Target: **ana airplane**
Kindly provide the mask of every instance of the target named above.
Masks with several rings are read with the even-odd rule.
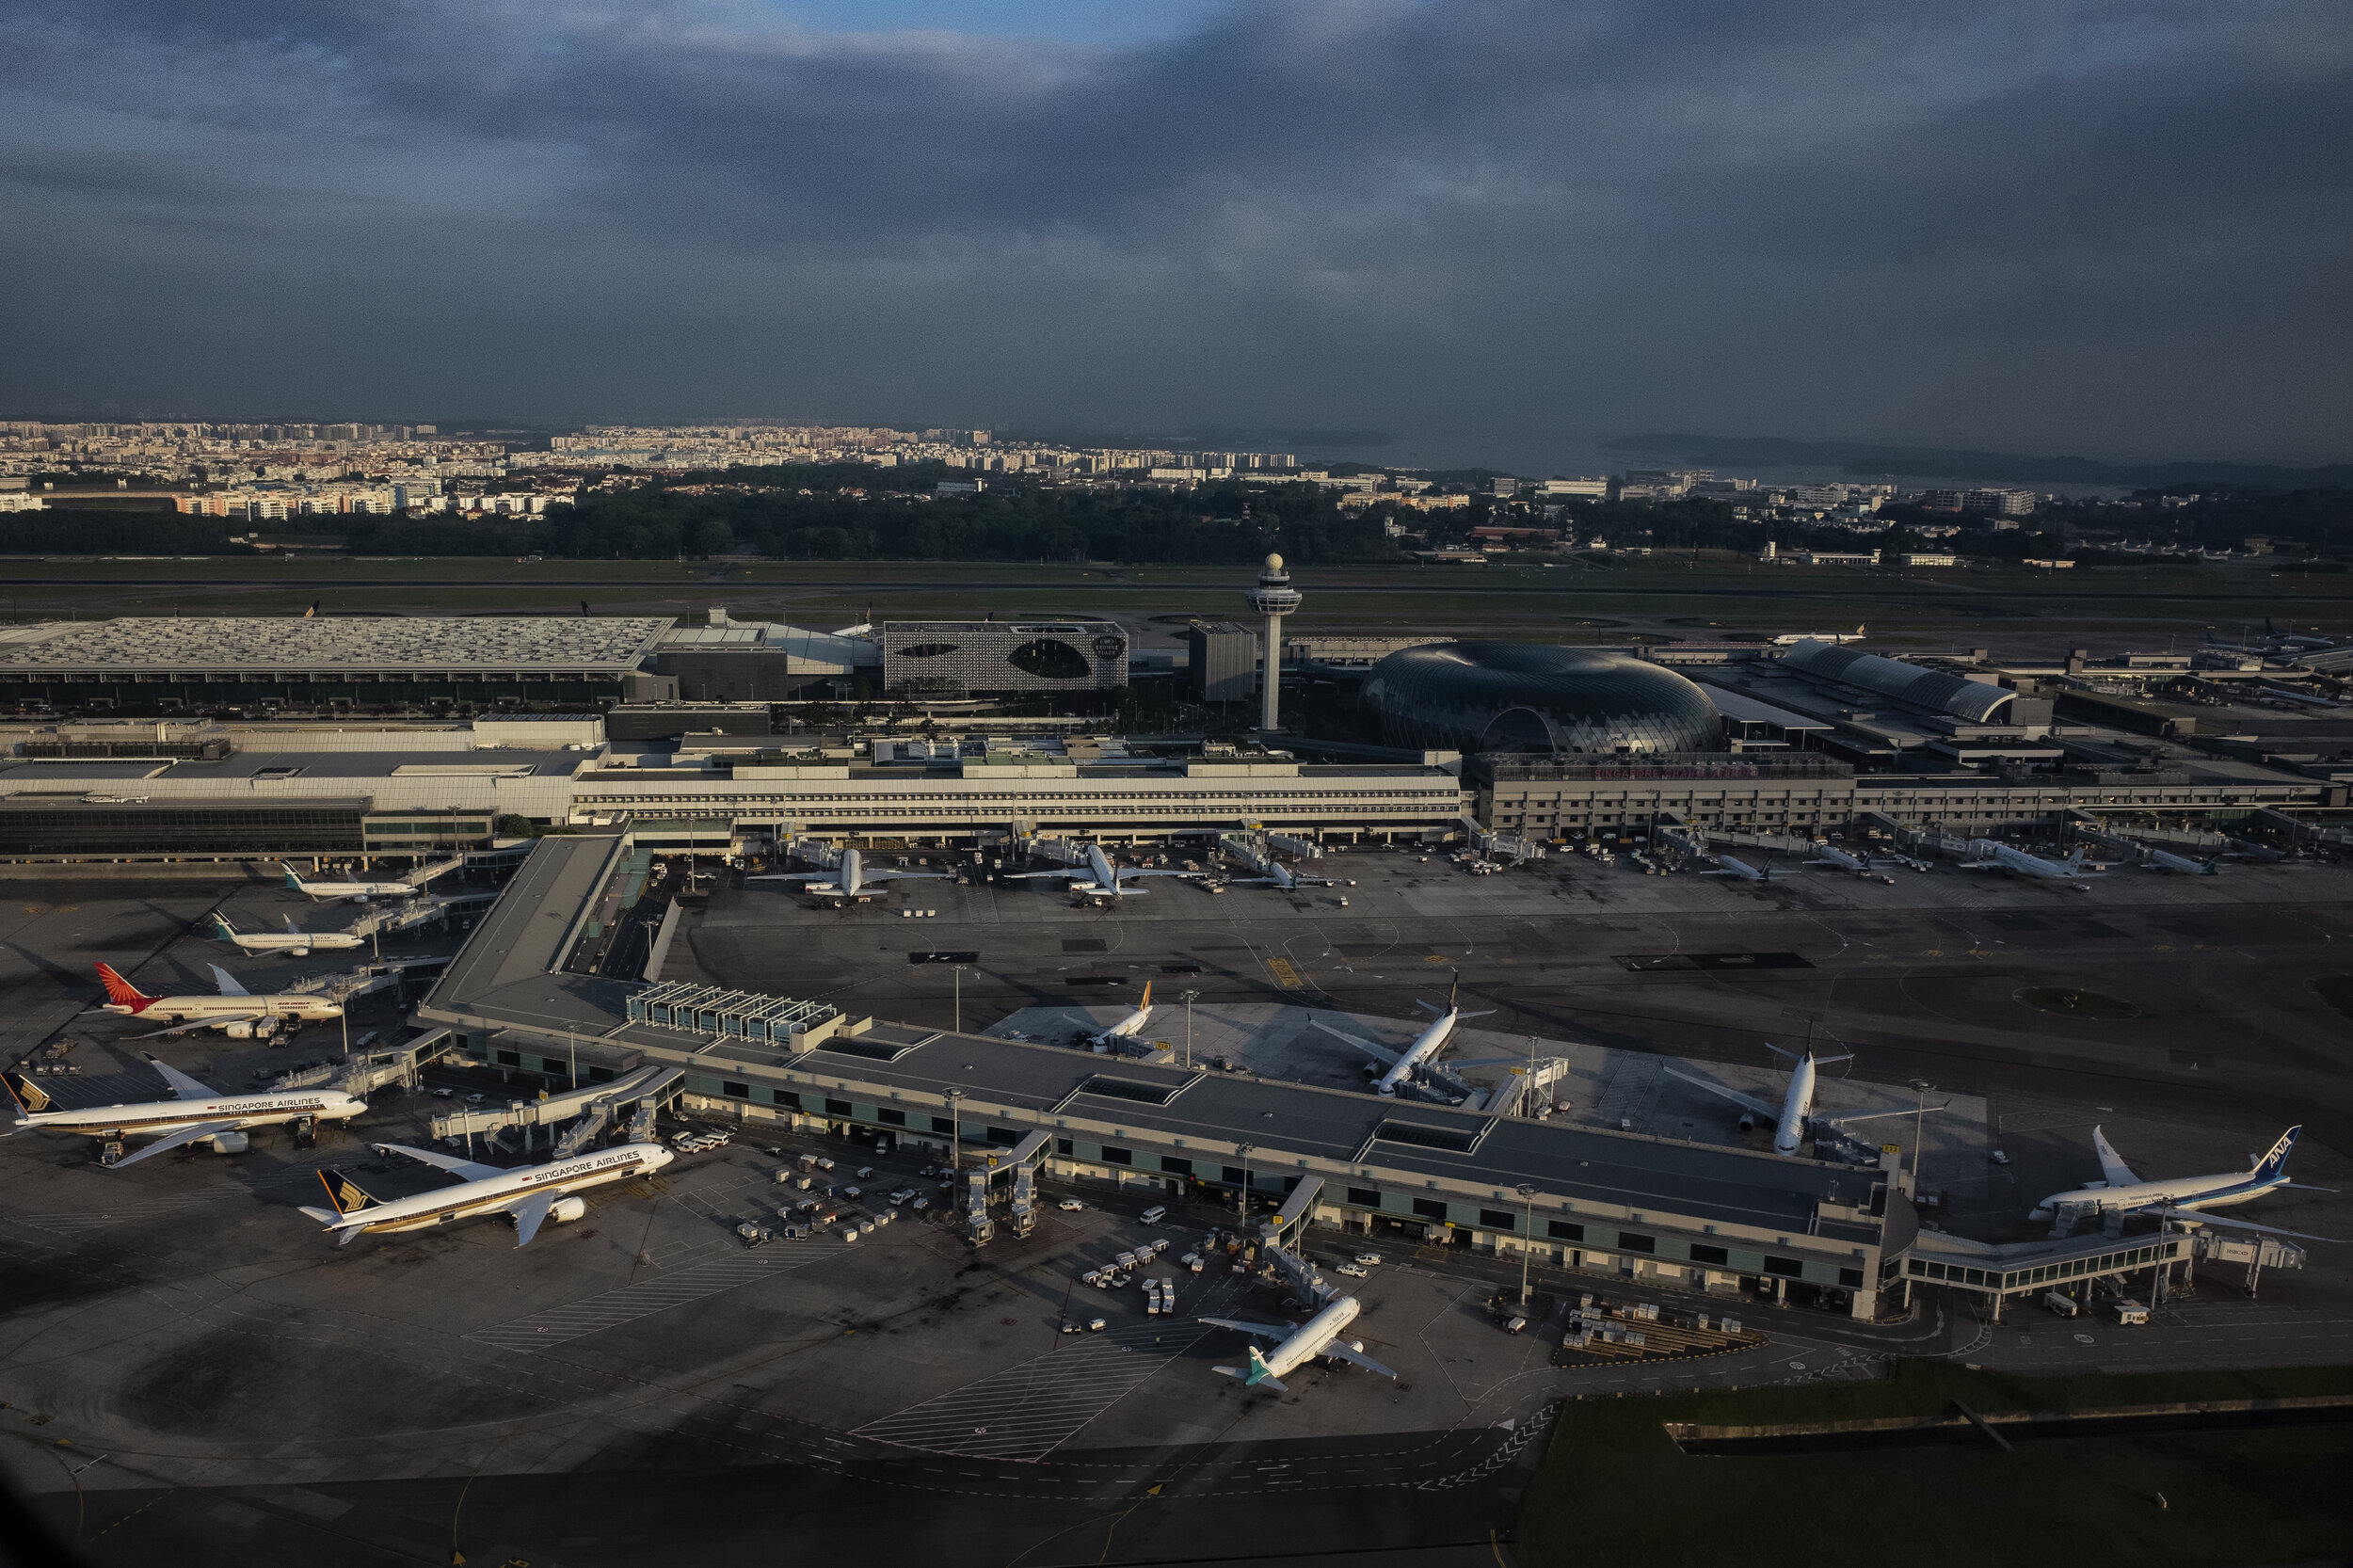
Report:
[[[1919,1113],[1919,1107],[1878,1112],[1818,1117],[1812,1113],[1818,1066],[1852,1059],[1849,1055],[1817,1057],[1810,1049],[1797,1055],[1768,1044],[1767,1048],[1793,1063],[1783,1102],[1778,1107],[1730,1088],[1668,1067],[1663,1069],[1671,1076],[1741,1106],[1745,1113],[1739,1120],[1740,1130],[1747,1131],[1760,1119],[1774,1124],[1774,1151],[1785,1156],[1797,1156],[1810,1128],[1844,1131],[1849,1123]],[[1928,1108],[1930,1114],[1945,1108]]]
[[[150,996],[138,990],[106,964],[94,966],[110,1000],[100,1010],[127,1016],[170,1023],[173,1027],[154,1032],[158,1034],[179,1033],[199,1028],[224,1029],[233,1039],[272,1032],[282,1022],[325,1020],[344,1016],[341,1003],[311,992],[253,995],[217,965],[210,966],[220,993],[216,996],[184,995]]]
[[[841,850],[839,867],[831,872],[760,874],[744,877],[745,882],[773,880],[808,884],[806,890],[815,897],[857,902],[883,895],[876,884],[899,880],[952,880],[953,872],[888,869],[869,870],[864,867],[860,852],[854,847]]]
[[[1867,851],[1859,856],[1836,845],[1824,842],[1817,844],[1818,856],[1803,863],[1810,865],[1826,865],[1863,874],[1878,872],[1882,864],[1902,864],[1899,859],[1876,856]]]
[[[1064,1015],[1085,1027],[1087,1039],[1091,1045],[1108,1046],[1112,1040],[1138,1035],[1155,1010],[1151,1000],[1151,983],[1147,981],[1137,1007],[1128,1015],[1106,1028],[1096,1030],[1092,1021],[1073,1015]]]
[[[1969,852],[1978,857],[1961,862],[1961,870],[1999,870],[2033,878],[2066,882],[2081,890],[2089,890],[2082,867],[2086,851],[2079,844],[2065,862],[2049,860],[1995,840],[1972,840]]]
[[[2030,1220],[2054,1220],[2064,1207],[2085,1215],[2114,1213],[2150,1213],[2198,1220],[2240,1228],[2269,1230],[2239,1221],[2209,1220],[2202,1210],[2239,1204],[2272,1191],[2283,1189],[2326,1192],[2331,1189],[2300,1186],[2286,1179],[2285,1167],[2301,1126],[2287,1128],[2265,1154],[2251,1157],[2249,1170],[2146,1182],[2128,1168],[2096,1126],[2091,1138],[2105,1180],[2076,1190],[2051,1194],[2030,1210]]]
[[[1417,1069],[1432,1061],[1447,1043],[1460,1019],[1486,1016],[1490,1010],[1465,1014],[1458,1006],[1459,975],[1450,988],[1447,1009],[1401,1052],[1337,1030],[1318,1019],[1310,1020],[1317,1028],[1361,1049],[1387,1067],[1375,1083],[1375,1092],[1387,1097],[1396,1095],[1399,1084],[1414,1077]],[[1417,1004],[1434,1013],[1438,1010],[1424,1000]],[[1465,1063],[1461,1065],[1481,1065],[1484,1063]]]
[[[1753,867],[1732,856],[1721,854],[1717,856],[1720,869],[1700,872],[1702,876],[1723,876],[1762,883],[1801,873],[1785,870],[1776,871],[1769,857],[1762,867]]]
[[[1853,633],[1822,632],[1780,634],[1771,638],[1769,646],[1790,647],[1807,641],[1813,641],[1835,645],[1865,640],[1865,626],[1860,623]]]
[[[1267,1386],[1279,1393],[1289,1391],[1281,1379],[1318,1356],[1347,1362],[1395,1381],[1398,1373],[1364,1353],[1361,1341],[1342,1341],[1339,1336],[1360,1314],[1363,1306],[1353,1296],[1342,1296],[1325,1305],[1305,1322],[1295,1326],[1205,1317],[1200,1321],[1270,1339],[1275,1343],[1273,1357],[1264,1356],[1257,1345],[1250,1346],[1247,1368],[1215,1367],[1213,1371],[1243,1382],[1248,1386]]]
[[[1181,871],[1114,867],[1099,844],[1088,844],[1084,865],[1050,871],[1010,874],[1005,880],[1051,879],[1067,879],[1072,892],[1094,898],[1144,896],[1147,889],[1122,886],[1123,879],[1165,876],[1192,876],[1200,874]]]
[[[305,1119],[346,1120],[367,1111],[366,1102],[339,1089],[312,1089],[241,1096],[227,1096],[150,1056],[147,1060],[164,1079],[175,1096],[170,1100],[53,1111],[51,1096],[20,1073],[0,1074],[18,1110],[17,1126],[76,1133],[109,1142],[134,1135],[155,1135],[155,1142],[113,1163],[123,1166],[181,1146],[208,1141],[223,1154],[242,1151],[244,1129]]]
[[[2224,852],[2218,851],[2202,862],[2190,857],[2177,855],[2154,846],[2146,846],[2146,859],[2142,862],[2148,870],[2181,874],[2214,876],[2218,875],[2218,867]]]
[[[410,897],[421,891],[425,879],[421,877],[408,881],[328,881],[305,879],[290,866],[280,862],[286,886],[316,899],[348,899],[360,902],[381,897]]]
[[[311,933],[298,930],[291,915],[283,916],[286,930],[282,933],[241,933],[216,910],[214,915],[215,938],[233,945],[248,952],[283,952],[296,957],[306,956],[313,951],[339,951],[358,948],[362,944],[360,936],[340,933]]]
[[[528,1244],[545,1221],[572,1222],[585,1215],[585,1202],[572,1193],[593,1187],[651,1174],[674,1160],[673,1151],[658,1143],[637,1143],[536,1166],[502,1169],[427,1150],[391,1144],[375,1145],[376,1153],[400,1155],[450,1172],[463,1178],[458,1185],[387,1201],[373,1196],[353,1176],[339,1170],[320,1171],[333,1208],[302,1208],[344,1246],[364,1232],[409,1232],[494,1213],[504,1213],[516,1223],[519,1247]]]

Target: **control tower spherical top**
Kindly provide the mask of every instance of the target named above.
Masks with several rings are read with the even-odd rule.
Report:
[[[1270,553],[1265,560],[1265,569],[1270,573],[1278,573],[1284,570],[1284,564],[1282,556],[1278,553]]]

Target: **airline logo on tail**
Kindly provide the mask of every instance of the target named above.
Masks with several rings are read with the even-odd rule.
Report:
[[[36,1115],[49,1109],[53,1100],[42,1089],[33,1083],[22,1073],[11,1071],[0,1076],[0,1082],[4,1082],[11,1098],[24,1116]]]
[[[1249,1370],[1244,1380],[1246,1385],[1253,1386],[1271,1379],[1272,1374],[1258,1348],[1255,1345],[1249,1348],[1248,1355]]]
[[[146,995],[121,977],[110,965],[102,962],[94,966],[112,1003],[136,1013],[142,1011],[159,999]]]
[[[321,1170],[319,1176],[336,1213],[341,1216],[347,1216],[376,1204],[379,1200],[360,1188],[351,1177],[341,1171],[329,1168]]]
[[[2252,1174],[2260,1179],[2267,1179],[2281,1173],[2300,1131],[2300,1125],[2287,1129],[2275,1143],[2269,1151],[2255,1163]]]
[[[1149,1009],[1151,1005],[1151,995],[1152,982],[1147,981],[1141,997],[1139,1005],[1140,1009]]]

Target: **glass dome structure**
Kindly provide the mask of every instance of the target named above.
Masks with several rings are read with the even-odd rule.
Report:
[[[1467,642],[1427,645],[1392,653],[1374,665],[1363,687],[1363,702],[1378,714],[1388,744],[1475,752],[1646,753],[1721,750],[1721,721],[1703,688],[1673,671],[1621,652],[1535,644]]]

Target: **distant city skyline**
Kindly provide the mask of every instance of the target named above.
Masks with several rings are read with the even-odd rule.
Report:
[[[536,422],[668,424],[755,408],[850,424],[955,415],[995,427],[1396,432],[1382,460],[1545,470],[1622,432],[1691,430],[2013,451],[2310,464],[2349,457],[2343,103],[2353,96],[2341,8],[2313,0],[2059,8],[2001,0],[1899,13],[1853,2],[1798,8],[1606,0],[1574,8],[1274,0],[1160,8],[906,0],[609,8],[28,0],[1,18],[9,288],[0,407],[26,412],[370,408],[428,420],[453,408]]]

